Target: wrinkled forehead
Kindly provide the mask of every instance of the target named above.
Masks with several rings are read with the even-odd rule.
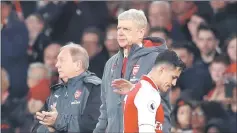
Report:
[[[127,19],[120,19],[122,20],[118,20],[118,24],[117,28],[121,27],[124,28],[138,28],[138,25],[135,20]]]
[[[70,49],[68,48],[62,48],[64,49],[60,49],[60,53],[58,54],[58,58],[65,58],[69,56],[71,56],[70,51]]]

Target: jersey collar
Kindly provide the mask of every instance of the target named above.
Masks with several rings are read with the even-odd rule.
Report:
[[[144,80],[151,84],[153,88],[157,89],[155,90],[159,90],[159,89],[155,84],[153,80],[149,77],[145,75],[143,76],[142,76],[141,80]]]

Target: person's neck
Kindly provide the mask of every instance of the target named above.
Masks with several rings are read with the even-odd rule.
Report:
[[[183,130],[186,129],[190,129],[190,125],[189,124],[187,125],[183,125],[179,127]]]
[[[62,81],[65,83],[69,82],[68,81],[68,78],[66,77],[61,79],[63,80]]]
[[[129,54],[131,49],[131,46],[126,46],[123,51],[124,56],[125,57],[123,58],[128,57]]]
[[[128,57],[128,56],[130,53],[132,45],[128,45],[124,47],[123,51],[124,57]],[[132,43],[138,45],[141,47],[142,47],[142,41],[139,40],[137,43]]]
[[[160,85],[156,84],[157,82],[157,78],[155,78],[155,74],[154,76],[152,72],[151,72],[147,74],[147,78],[148,76],[156,86],[158,88],[160,87],[158,86]]]
[[[213,52],[211,52],[207,54],[201,54],[201,56],[202,60],[206,63],[210,63],[214,58],[216,53],[214,50]]]
[[[67,83],[69,79],[71,79],[80,75],[84,72],[86,71],[84,70],[79,70],[79,71],[70,76],[66,77],[62,79],[64,82],[65,83]]]
[[[193,133],[203,133],[203,129],[199,128],[195,128],[197,129],[192,129],[194,130]]]
[[[219,89],[224,88],[224,82],[222,81],[216,83],[216,88]]]
[[[39,34],[35,35],[37,36],[29,36],[29,45],[33,46],[33,45],[35,42]]]
[[[192,61],[192,63],[190,63],[186,64],[186,68],[192,68],[193,67],[193,63],[195,61]]]

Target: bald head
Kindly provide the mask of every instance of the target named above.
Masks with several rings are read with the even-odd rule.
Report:
[[[166,1],[155,1],[150,4],[149,12],[148,10],[149,14],[149,19],[151,27],[166,27],[167,25],[171,23],[171,9],[170,4]]]
[[[57,55],[58,55],[60,51],[61,45],[56,43],[53,43],[51,44],[45,48],[44,53],[44,63],[52,69],[52,71],[57,71],[56,67],[55,67],[57,60]]]
[[[81,74],[87,70],[89,66],[89,56],[87,52],[83,47],[78,44],[70,43],[66,44],[68,45],[63,46],[60,50],[60,52],[57,58],[58,59],[56,65],[59,74],[59,78],[63,79],[64,82],[67,82],[68,80],[69,79],[77,76]]]

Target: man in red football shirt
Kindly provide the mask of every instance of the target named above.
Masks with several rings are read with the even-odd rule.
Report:
[[[174,51],[166,50],[158,55],[156,59],[155,64],[151,71],[146,75],[143,76],[138,83],[134,86],[129,82],[125,80],[121,79],[115,80],[112,84],[113,87],[116,88],[115,92],[122,94],[127,94],[124,100],[124,133],[133,132],[147,132],[152,133],[150,132],[162,133],[162,125],[164,121],[164,113],[163,108],[161,102],[160,92],[166,92],[170,88],[175,85],[177,80],[185,66],[183,62],[182,62]]]

